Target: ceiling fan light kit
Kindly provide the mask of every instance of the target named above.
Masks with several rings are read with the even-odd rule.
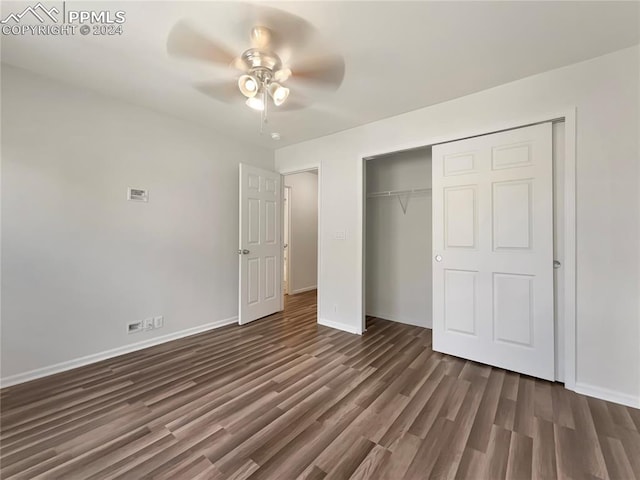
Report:
[[[238,86],[241,92],[245,97],[250,98],[254,97],[260,92],[267,92],[276,106],[282,105],[286,100],[290,91],[279,83],[287,80],[292,72],[288,69],[281,70],[282,62],[276,53],[266,50],[261,50],[256,48],[252,48],[247,50],[241,55],[240,59],[247,73],[240,76],[238,80]],[[261,39],[270,38],[270,34],[263,33],[269,31],[264,27],[253,27],[251,37]],[[255,33],[257,31],[263,32],[259,34]]]
[[[244,50],[240,56],[236,56],[225,45],[202,34],[187,21],[179,21],[170,32],[167,44],[168,52],[173,55],[217,64],[241,72],[235,81],[237,88],[227,82],[200,84],[198,90],[222,101],[233,102],[239,98],[231,92],[240,92],[247,106],[261,112],[260,131],[262,135],[266,123],[269,103],[287,110],[307,107],[311,102],[300,90],[298,86],[314,89],[321,88],[336,90],[342,82],[344,74],[344,59],[339,55],[327,53],[327,45],[314,43],[316,49],[313,57],[307,49],[307,58],[301,57],[298,51],[309,45],[312,38],[318,38],[318,33],[308,22],[292,14],[268,7],[253,5],[245,5],[249,30],[250,48]],[[284,84],[291,79],[296,82],[294,91]],[[277,52],[285,55],[286,65]]]
[[[275,105],[279,106],[283,104],[289,96],[290,90],[276,82],[271,82],[268,88],[269,94],[273,100]]]
[[[254,110],[262,112],[260,132],[263,133],[264,125],[268,122],[267,113],[268,96],[276,107],[281,106],[288,98],[290,90],[274,80],[276,76],[282,82],[288,79],[291,71],[289,69],[281,70],[282,62],[277,54],[271,51],[257,48],[251,48],[242,53],[240,63],[244,65],[245,74],[241,75],[238,80],[238,87],[241,93],[248,99],[244,103]],[[267,28],[258,26],[253,28],[251,32],[251,38],[253,42],[263,45],[269,41],[271,34]]]
[[[262,95],[250,97],[246,100],[245,104],[251,108],[257,111],[264,111],[265,107],[265,103],[263,98],[263,95]]]
[[[259,84],[257,79],[250,75],[245,74],[239,77],[238,82],[238,86],[242,94],[248,98],[254,97],[258,92],[258,86]]]

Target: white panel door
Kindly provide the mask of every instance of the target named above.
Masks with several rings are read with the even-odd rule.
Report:
[[[240,243],[238,252],[239,256],[239,323],[244,324],[279,311],[281,307],[282,288],[281,275],[281,206],[281,178],[280,174],[240,163],[240,194],[239,235]]]
[[[554,380],[553,254],[552,124],[547,123],[529,127],[433,146],[433,348],[437,351],[549,380]]]

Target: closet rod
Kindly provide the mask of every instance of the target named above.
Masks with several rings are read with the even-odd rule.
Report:
[[[387,191],[368,193],[366,197],[382,197],[399,196],[420,193],[426,193],[431,192],[432,188],[423,188],[419,189],[399,190],[391,191]]]

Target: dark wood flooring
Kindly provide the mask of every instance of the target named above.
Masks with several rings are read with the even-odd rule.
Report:
[[[3,390],[1,394],[1,478],[124,479],[162,478],[167,479],[406,479],[451,478],[495,479],[564,478],[640,478],[640,411],[575,394],[558,385],[433,352],[430,330],[372,318],[363,337],[316,325],[315,291],[289,298],[284,312],[245,326],[229,326]]]

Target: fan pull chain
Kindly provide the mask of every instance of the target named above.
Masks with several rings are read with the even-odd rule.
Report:
[[[263,109],[261,113],[260,135],[262,135],[264,131],[264,125],[269,122],[268,121],[268,116],[267,118],[268,110],[268,103],[267,92],[266,87],[263,86],[262,92],[263,100]]]

